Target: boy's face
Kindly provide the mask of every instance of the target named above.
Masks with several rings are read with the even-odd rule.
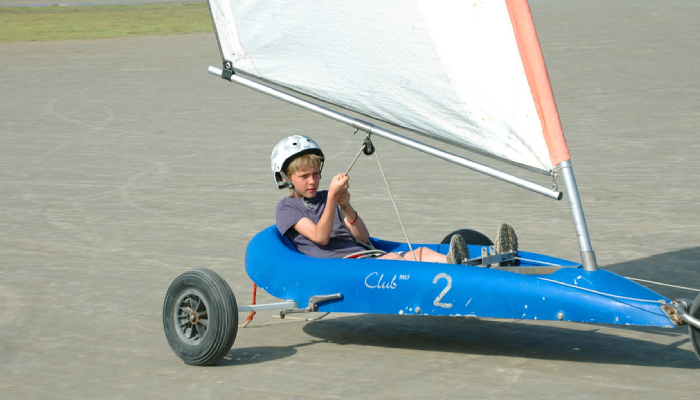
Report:
[[[292,174],[290,178],[294,186],[299,193],[296,193],[293,189],[291,192],[292,197],[300,197],[302,196],[311,200],[316,195],[320,182],[320,172],[318,168],[313,168],[311,169],[298,171]]]

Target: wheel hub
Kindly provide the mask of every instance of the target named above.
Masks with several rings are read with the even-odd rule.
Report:
[[[199,319],[198,314],[194,311],[192,311],[189,315],[189,320],[192,325],[196,325],[197,324]]]
[[[196,289],[187,289],[179,297],[173,312],[173,316],[178,335],[184,344],[191,345],[198,345],[206,335],[209,323],[208,308],[207,302],[203,295]]]

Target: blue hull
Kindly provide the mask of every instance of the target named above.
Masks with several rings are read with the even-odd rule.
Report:
[[[343,298],[321,303],[318,311],[387,314],[412,314],[454,316],[471,316],[512,319],[559,320],[578,322],[669,327],[674,326],[660,306],[670,300],[634,282],[604,270],[589,272],[572,262],[520,251],[520,258],[565,266],[549,275],[525,275],[513,272],[472,266],[418,262],[363,259],[319,259],[302,255],[272,226],[257,234],[250,242],[246,252],[246,271],[253,281],[271,295],[286,300],[292,300],[304,308],[311,296],[341,293]],[[387,251],[409,250],[406,244],[372,239],[375,247]],[[449,245],[422,244],[413,247],[425,246],[445,254]],[[541,266],[542,263],[521,261],[520,267]],[[470,254],[481,254],[481,246],[470,245]]]

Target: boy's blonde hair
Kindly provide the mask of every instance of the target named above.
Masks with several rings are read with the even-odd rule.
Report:
[[[322,166],[323,162],[323,157],[316,154],[311,153],[307,153],[300,156],[294,159],[286,168],[284,172],[290,179],[293,174],[300,171],[307,171],[316,168],[320,170]]]

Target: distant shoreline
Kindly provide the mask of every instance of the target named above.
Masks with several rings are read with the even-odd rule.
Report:
[[[170,3],[148,3],[131,6],[115,5],[52,7],[10,7],[0,8],[0,42],[5,43],[47,41],[109,39],[124,37],[212,32],[213,28],[207,2],[172,2]]]

